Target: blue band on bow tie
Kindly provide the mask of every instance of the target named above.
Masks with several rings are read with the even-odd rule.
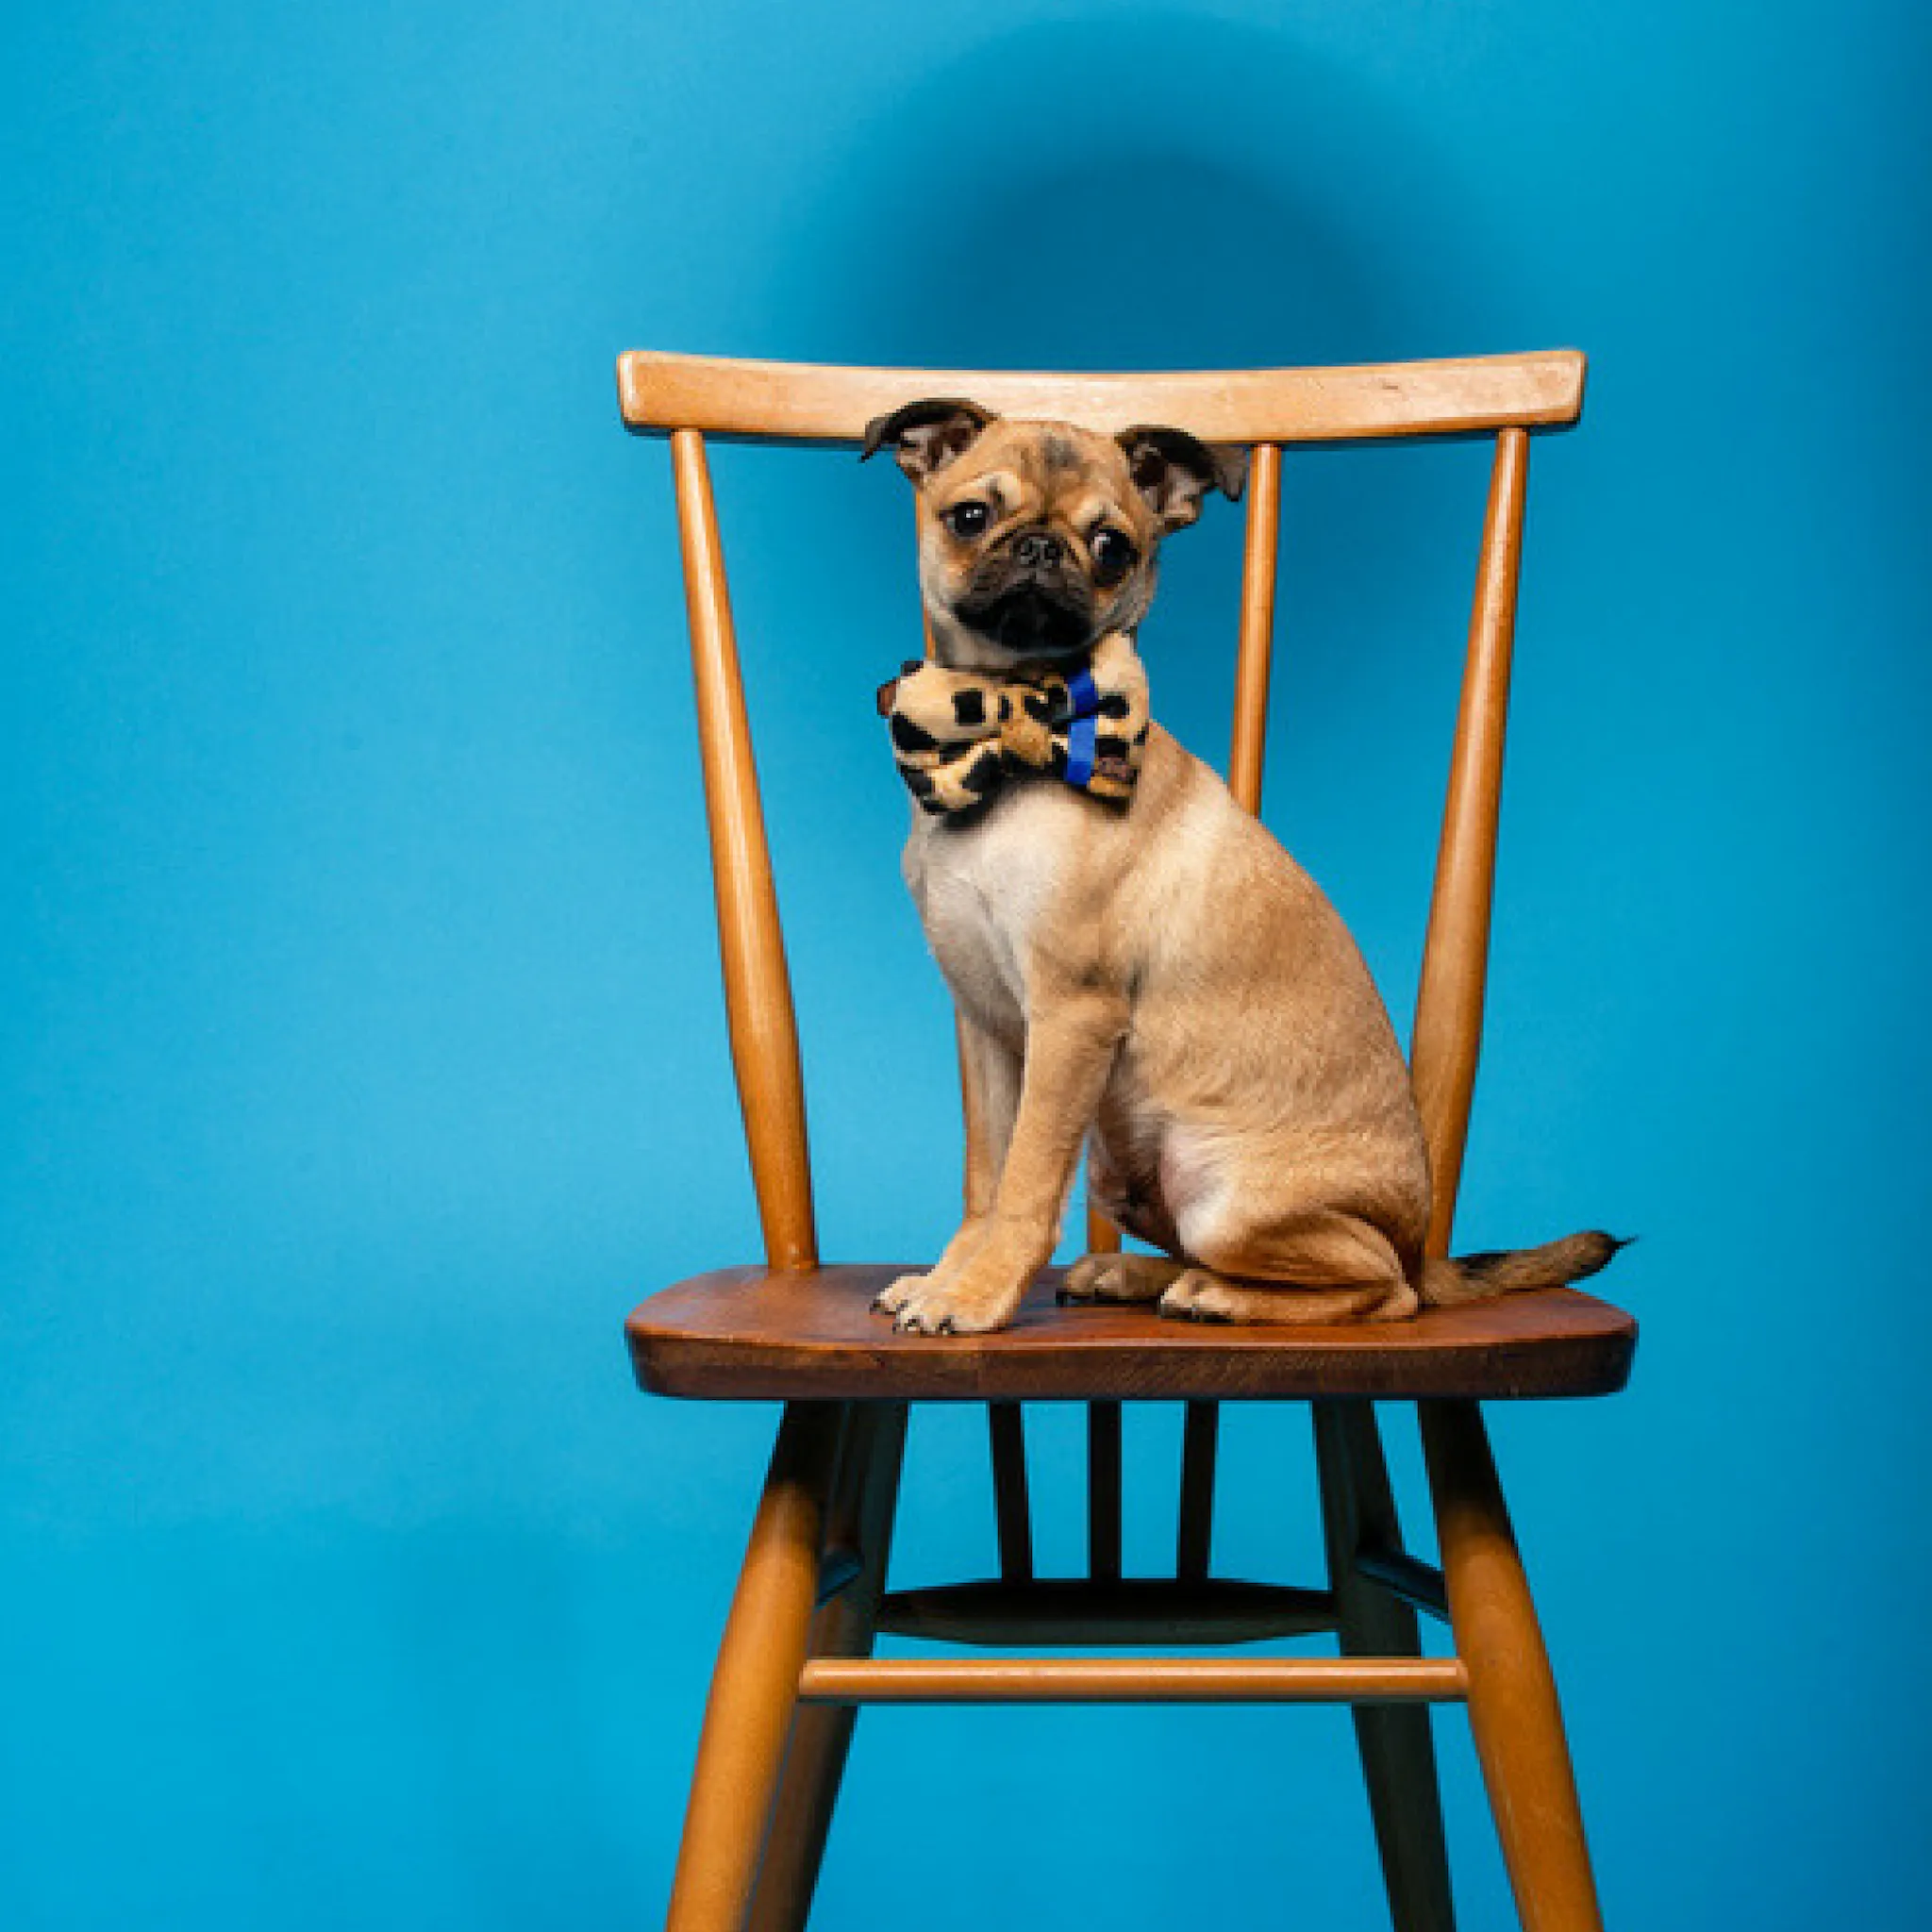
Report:
[[[1065,782],[1083,790],[1093,776],[1099,693],[1090,671],[1083,668],[1066,682],[1072,715],[1069,732]]]

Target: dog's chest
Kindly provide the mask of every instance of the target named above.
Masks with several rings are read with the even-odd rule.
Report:
[[[1034,952],[1036,929],[1054,905],[1074,828],[1068,822],[1083,802],[1042,785],[1023,785],[969,824],[918,814],[905,850],[902,867],[935,957],[955,995],[983,1025],[1010,1039],[1024,1029],[1029,960]]]

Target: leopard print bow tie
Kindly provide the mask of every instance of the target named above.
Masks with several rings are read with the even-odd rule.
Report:
[[[947,669],[915,659],[878,691],[878,712],[888,720],[900,775],[921,807],[932,814],[951,814],[984,804],[1008,776],[1025,770],[1048,774],[1101,799],[1122,803],[1131,795],[1149,732],[1148,689],[1144,669],[1125,633],[1104,638],[1086,665],[1065,675],[1023,681]]]

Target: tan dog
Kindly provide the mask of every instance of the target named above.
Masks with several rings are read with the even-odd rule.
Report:
[[[1618,1243],[1593,1232],[1529,1250],[1451,1262],[1423,1258],[1430,1184],[1424,1142],[1400,1046],[1358,950],[1320,890],[1212,774],[1156,725],[1136,738],[1124,803],[1108,803],[1064,782],[1066,757],[1034,744],[1017,770],[1015,725],[966,768],[967,808],[939,811],[919,755],[932,739],[894,715],[895,741],[920,801],[903,871],[959,1012],[968,1107],[982,1129],[969,1143],[965,1221],[929,1274],[901,1276],[878,1299],[903,1330],[966,1333],[1005,1325],[1055,1245],[1082,1141],[1091,1136],[1090,1191],[1109,1218],[1172,1257],[1090,1254],[1068,1274],[1073,1298],[1153,1301],[1167,1314],[1247,1322],[1390,1321],[1435,1305],[1572,1280],[1604,1266]],[[1130,640],[1152,601],[1159,540],[1194,520],[1208,491],[1241,494],[1245,457],[1163,428],[1109,438],[1060,425],[992,419],[972,404],[947,398],[908,406],[868,426],[864,455],[889,443],[920,494],[921,575],[937,663],[1007,711],[1049,711],[1030,691],[1086,666],[1138,675]]]

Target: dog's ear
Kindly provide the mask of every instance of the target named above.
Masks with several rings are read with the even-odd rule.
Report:
[[[1218,489],[1231,500],[1239,500],[1245,487],[1249,452],[1241,445],[1205,443],[1185,430],[1140,425],[1120,433],[1118,440],[1126,457],[1132,480],[1166,534],[1197,521],[1203,497],[1209,490]]]
[[[929,398],[911,402],[868,423],[863,433],[860,460],[868,459],[890,441],[899,467],[916,486],[923,487],[928,478],[961,455],[993,418],[970,400],[958,398]]]

